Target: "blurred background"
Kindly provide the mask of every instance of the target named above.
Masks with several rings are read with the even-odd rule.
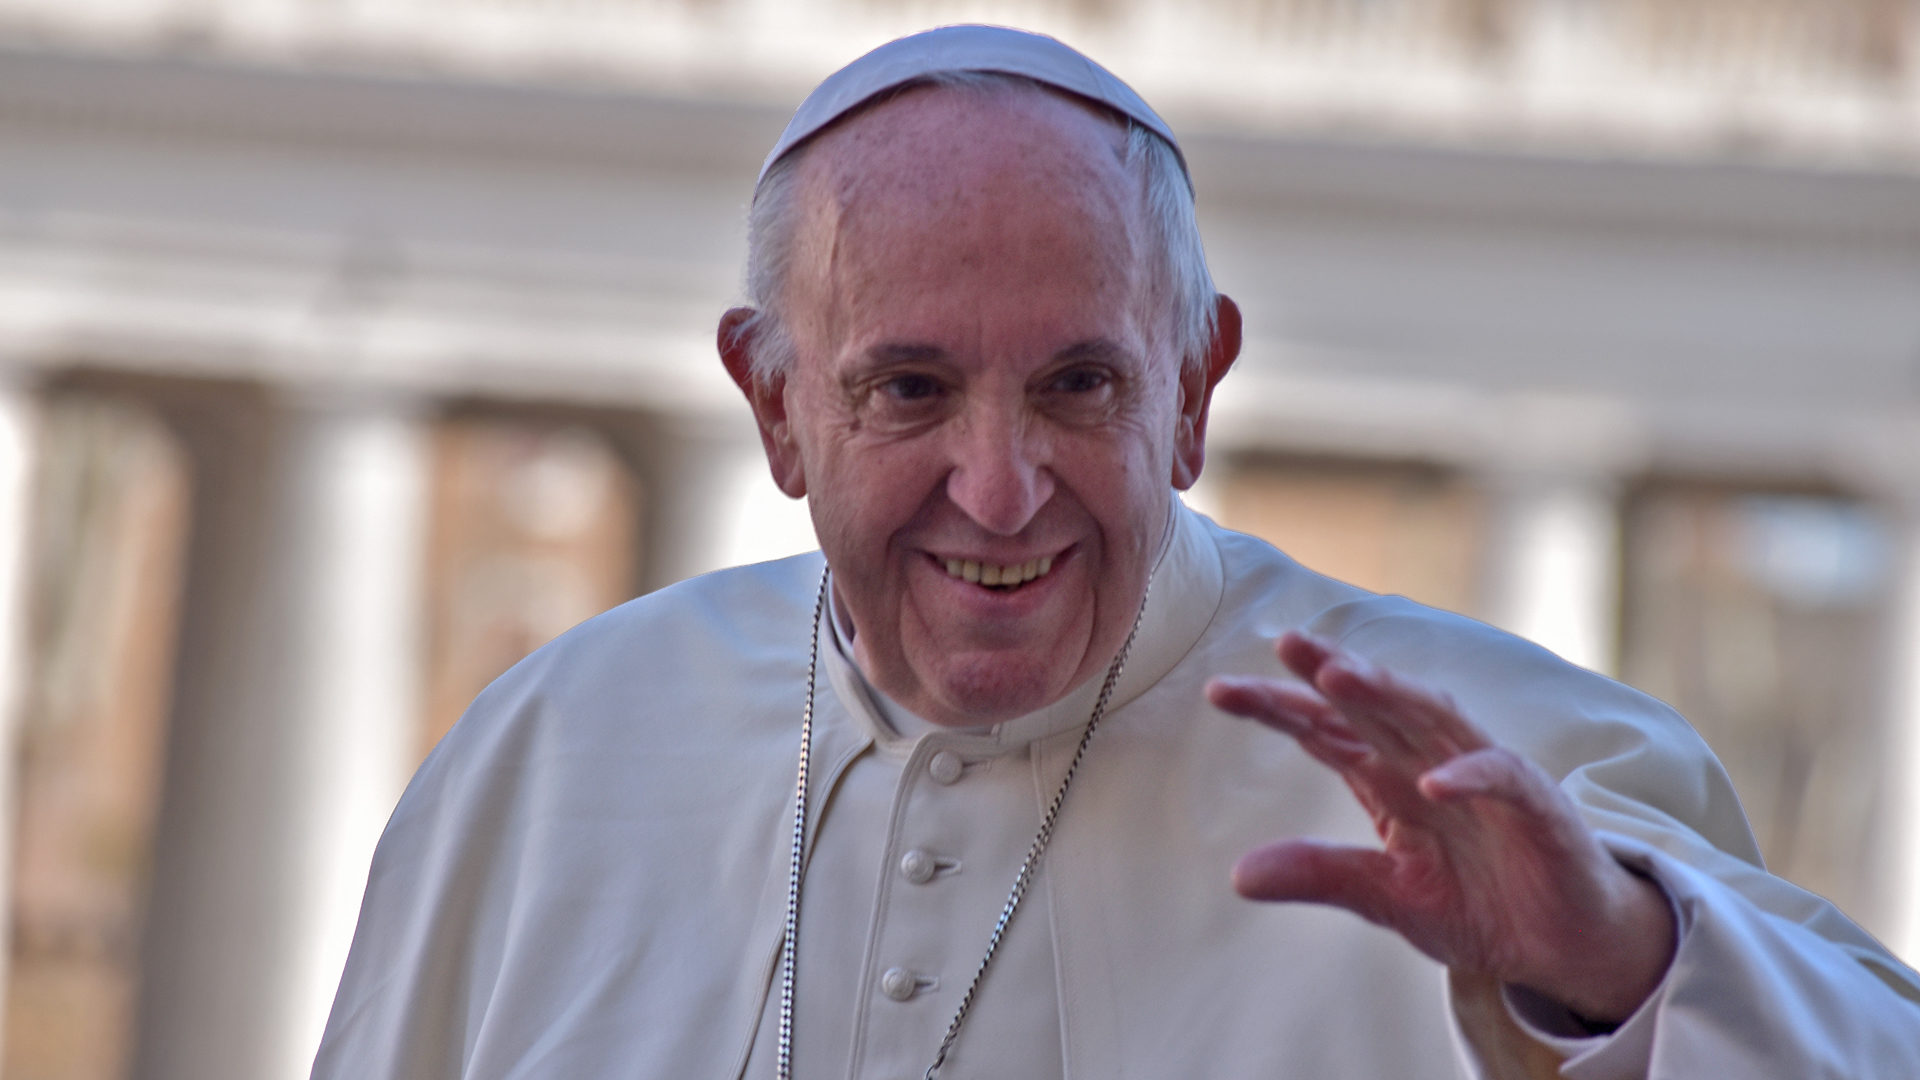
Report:
[[[943,21],[1004,21],[1062,35],[1129,79],[1184,135],[1216,277],[1248,314],[1248,348],[1218,399],[1209,469],[1192,503],[1331,574],[1493,620],[1675,703],[1727,761],[1773,868],[1837,901],[1912,962],[1920,953],[1920,308],[1920,0],[1054,0],[1021,4],[862,0],[0,0],[0,698],[10,715],[0,765],[0,900],[5,912],[3,1075],[11,1080],[292,1080],[305,1075],[344,955],[373,841],[408,775],[484,682],[574,621],[690,573],[811,547],[805,513],[768,483],[753,430],[710,349],[717,315],[740,295],[744,208],[760,158],[803,93],[826,72],[889,37]]]

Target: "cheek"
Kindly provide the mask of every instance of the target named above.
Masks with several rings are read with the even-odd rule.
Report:
[[[847,572],[874,573],[892,539],[914,520],[944,476],[920,455],[882,446],[841,445],[816,459],[820,480],[813,483],[809,508],[819,540],[830,556],[841,554],[857,557],[861,564],[847,567]]]
[[[1099,521],[1102,531],[1115,545],[1136,546],[1157,537],[1164,511],[1162,489],[1169,488],[1166,470],[1159,464],[1164,455],[1156,453],[1152,445],[1131,439],[1120,446],[1107,446],[1101,452],[1078,455],[1074,466],[1076,494],[1091,515]]]
[[[1134,558],[1150,558],[1164,528],[1168,502],[1171,498],[1170,468],[1171,440],[1162,433],[1155,431],[1137,431],[1121,451],[1108,460],[1105,474],[1095,478],[1102,485],[1103,512],[1109,530],[1117,530],[1134,550]]]

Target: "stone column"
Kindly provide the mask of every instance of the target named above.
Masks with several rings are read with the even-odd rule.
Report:
[[[28,597],[26,564],[31,523],[29,519],[35,440],[34,403],[12,372],[0,370],[0,927],[12,926],[13,842],[16,831],[16,774],[19,714],[25,683],[22,642]],[[0,945],[0,1015],[4,1015],[10,949]]]
[[[651,590],[714,569],[783,556],[817,547],[804,501],[789,500],[773,483],[760,442],[744,407],[734,415],[657,417],[624,443],[644,479],[646,531],[643,589]]]
[[[1611,482],[1589,476],[1546,472],[1517,472],[1497,477],[1491,485],[1494,495],[1488,569],[1489,613],[1492,622],[1547,647],[1569,661],[1602,673],[1613,673],[1619,624],[1620,530],[1616,496]]]
[[[1909,964],[1920,964],[1920,477],[1913,490],[1905,492],[1896,517],[1895,547],[1886,648],[1880,661],[1886,682],[1889,771],[1883,789],[1890,796],[1882,833],[1888,840],[1885,899],[1880,909],[1889,914],[1887,945]]]
[[[327,389],[263,404],[253,418],[202,405],[172,412],[196,464],[196,506],[178,684],[149,925],[137,1075],[168,1080],[306,1077],[345,955],[375,840],[407,777],[417,736],[421,647],[420,583],[429,463],[425,434],[407,401]]]
[[[405,403],[382,400],[307,403],[295,428],[298,447],[291,460],[294,498],[281,505],[287,533],[306,542],[289,550],[304,585],[294,616],[303,622],[308,646],[289,672],[299,690],[301,711],[289,736],[302,744],[307,761],[305,779],[289,820],[304,856],[297,876],[310,884],[302,905],[289,912],[300,948],[287,972],[297,996],[286,1033],[289,1077],[305,1077],[342,971],[376,842],[414,766],[420,720],[424,627],[422,576],[431,472],[427,436]]]
[[[1876,784],[1883,798],[1876,811],[1875,904],[1867,915],[1868,928],[1908,964],[1920,964],[1920,410],[1895,408],[1880,416],[1857,417],[1837,428],[1833,459],[1857,489],[1872,499],[1883,515],[1889,541],[1879,650],[1872,659],[1879,684],[1879,731],[1884,739],[1881,776],[1861,778],[1863,783]]]
[[[1549,648],[1567,660],[1605,674],[1614,673],[1620,622],[1621,564],[1618,477],[1633,470],[1644,451],[1645,437],[1638,419],[1625,404],[1610,399],[1517,392],[1492,399],[1482,423],[1481,467],[1492,501],[1484,587],[1489,621]]]

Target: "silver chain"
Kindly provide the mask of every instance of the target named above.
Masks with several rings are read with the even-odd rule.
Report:
[[[1107,672],[1088,721],[1066,771],[1042,819],[990,935],[982,957],[935,1054],[923,1080],[934,1080],[954,1045],[1006,931],[1023,900],[1052,835],[1057,817],[1094,733],[1107,708],[1145,614],[1145,593],[1128,635]],[[778,1054],[778,1080],[791,1080],[792,1021],[795,980],[795,964],[812,721],[818,659],[820,626],[827,593],[828,573],[823,571],[813,622],[805,707],[803,711],[783,951],[782,990]]]
[[[781,999],[778,1050],[778,1080],[791,1080],[792,1030],[800,889],[804,848],[810,750],[821,620],[827,594],[829,570],[823,570],[812,621],[811,644],[799,748],[790,866],[784,926]]]

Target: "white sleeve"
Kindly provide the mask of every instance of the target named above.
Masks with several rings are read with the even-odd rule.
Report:
[[[1509,1013],[1523,1031],[1566,1057],[1560,1073],[1569,1080],[1639,1080],[1643,1078],[1774,1077],[1796,1080],[1909,1080],[1920,1073],[1920,978],[1885,954],[1823,937],[1805,925],[1767,913],[1721,881],[1633,839],[1605,833],[1601,839],[1622,863],[1658,882],[1674,905],[1679,933],[1673,964],[1651,998],[1632,1016],[1607,1036],[1583,1036],[1574,1017],[1549,1002],[1511,987],[1504,994]]]
[[[1513,992],[1492,1012],[1530,1049],[1543,1044],[1567,1056],[1558,1073],[1569,1080],[1771,1078],[1786,1080],[1913,1080],[1920,1075],[1920,975],[1901,963],[1830,903],[1766,872],[1730,781],[1699,736],[1671,708],[1631,688],[1566,663],[1544,649],[1478,623],[1381,600],[1336,634],[1344,645],[1379,664],[1444,689],[1493,740],[1528,756],[1557,778],[1589,826],[1621,863],[1659,883],[1675,906],[1680,936],[1668,975],[1642,1009],[1606,1036],[1583,1038]],[[1479,1059],[1468,1035],[1469,1073],[1487,1078],[1512,1074],[1504,1061]],[[1485,1020],[1455,993],[1452,999],[1458,1032],[1468,1014]]]

